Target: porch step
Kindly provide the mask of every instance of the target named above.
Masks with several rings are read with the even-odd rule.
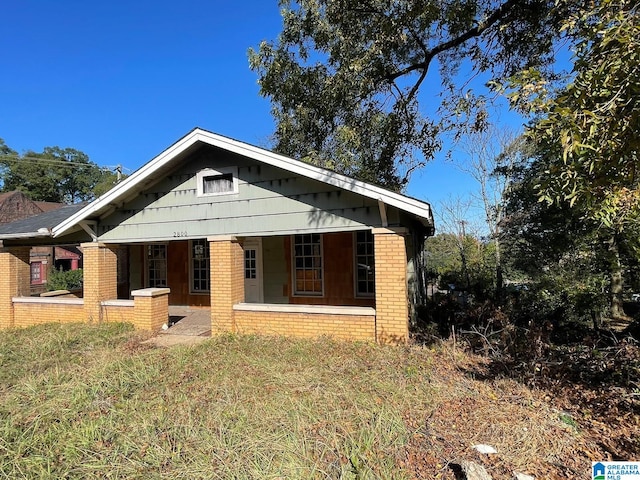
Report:
[[[169,311],[170,317],[169,329],[161,331],[163,335],[198,336],[203,336],[208,337],[211,333],[211,326],[210,311],[207,309],[192,310],[185,307],[175,307],[171,306]]]

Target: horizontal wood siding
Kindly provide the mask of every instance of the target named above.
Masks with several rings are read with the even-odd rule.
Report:
[[[171,172],[127,203],[116,206],[113,213],[99,223],[98,231],[102,242],[129,242],[170,240],[176,238],[201,238],[213,235],[266,236],[297,232],[330,232],[359,229],[365,226],[381,226],[379,209],[376,201],[314,180],[294,176],[289,172],[265,165],[252,163],[246,158],[210,147],[203,147],[185,159],[179,168]],[[235,194],[197,197],[196,173],[203,168],[219,168],[237,165],[239,193]],[[387,208],[387,214],[390,224],[398,221],[397,208]]]

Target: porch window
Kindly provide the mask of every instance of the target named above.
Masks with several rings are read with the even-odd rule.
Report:
[[[322,249],[321,234],[305,234],[303,235],[294,235],[293,239],[294,291],[294,295],[319,296],[323,295],[323,272]]]
[[[208,245],[205,239],[199,239],[190,241],[191,293],[206,293],[210,291],[210,258]]]
[[[197,188],[198,196],[212,196],[238,193],[237,171],[237,167],[226,167],[217,169],[205,169],[198,172],[196,176],[197,182]]]
[[[158,244],[152,244],[147,246],[147,270],[148,276],[147,283],[147,287],[167,287],[167,249],[166,245]]]
[[[256,279],[257,277],[256,249],[245,249],[245,279]]]
[[[31,284],[43,284],[43,279],[42,272],[43,274],[42,262],[33,262],[30,264],[31,278]]]
[[[373,235],[370,230],[365,231],[359,231],[355,233],[355,275],[356,297],[370,297],[374,296],[375,290],[375,269],[374,242]]]

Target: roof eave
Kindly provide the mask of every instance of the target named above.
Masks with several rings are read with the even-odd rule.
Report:
[[[119,200],[140,183],[150,174],[166,165],[179,155],[198,142],[224,149],[282,169],[356,193],[391,205],[414,215],[426,226],[433,227],[433,217],[429,203],[413,199],[355,179],[251,145],[204,130],[197,127],[144,165],[130,176],[81,210],[52,228],[53,237],[57,237],[65,233],[79,222],[97,214]]]
[[[52,237],[51,232],[44,233],[38,232],[21,232],[23,233],[7,234],[0,234],[0,240],[17,240],[33,238],[37,238]]]

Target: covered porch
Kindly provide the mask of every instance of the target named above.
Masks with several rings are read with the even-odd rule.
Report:
[[[206,239],[180,240],[163,244],[124,245],[89,242],[81,244],[84,257],[84,293],[82,298],[29,297],[28,246],[6,246],[0,253],[0,267],[15,274],[0,279],[0,327],[18,327],[53,321],[81,321],[92,322],[127,321],[142,329],[157,330],[169,322],[169,305],[181,305],[208,310],[212,334],[227,332],[314,337],[324,335],[342,339],[398,343],[408,340],[407,250],[405,229],[376,228],[364,231],[265,237],[212,236]],[[123,268],[128,276],[130,289],[122,290]],[[127,262],[122,261],[124,251]]]

